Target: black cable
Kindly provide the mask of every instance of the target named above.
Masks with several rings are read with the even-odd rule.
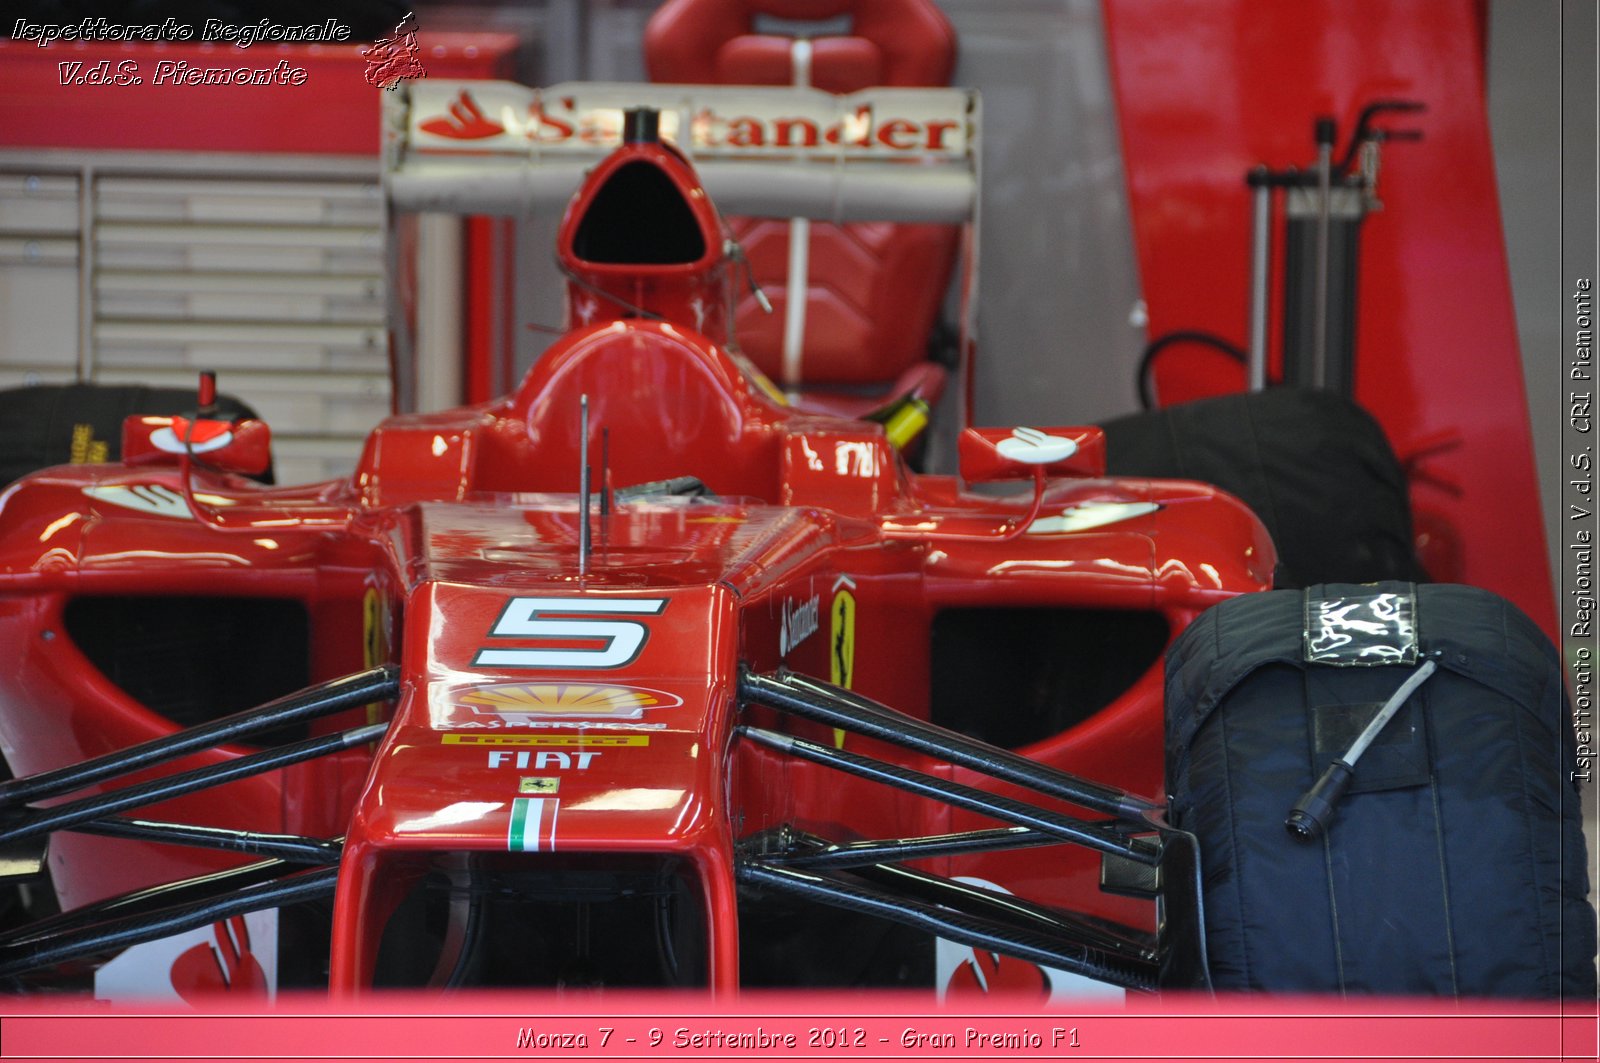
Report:
[[[1385,130],[1372,128],[1372,120],[1382,113],[1419,113],[1427,110],[1426,105],[1420,101],[1401,99],[1381,99],[1372,102],[1363,108],[1358,117],[1346,149],[1335,168],[1336,173],[1342,175],[1347,174],[1354,163],[1362,142],[1368,139],[1421,139],[1421,132],[1414,130]]]
[[[673,896],[665,891],[656,900],[654,919],[658,950],[658,967],[662,970],[667,985],[678,985],[680,974],[680,964],[672,938],[673,924]]]
[[[663,322],[668,321],[663,315],[650,311],[631,302],[622,296],[609,292],[597,285],[583,278],[561,261],[558,256],[556,263],[559,272],[570,281],[587,291],[607,301],[617,304],[638,318]]]
[[[1182,330],[1168,333],[1150,342],[1143,351],[1137,370],[1137,381],[1142,409],[1149,410],[1156,408],[1151,385],[1151,371],[1156,356],[1168,347],[1180,343],[1193,343],[1211,347],[1248,368],[1249,356],[1243,349],[1223,338],[1211,333],[1193,330]]]
[[[452,968],[443,985],[444,990],[453,990],[461,988],[466,984],[466,978],[482,944],[484,931],[487,924],[482,912],[483,897],[474,891],[468,899],[467,924],[463,931],[462,943]]]

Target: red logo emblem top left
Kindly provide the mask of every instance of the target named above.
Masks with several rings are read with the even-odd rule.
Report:
[[[507,132],[505,126],[486,117],[468,90],[463,89],[449,106],[447,115],[430,118],[418,123],[422,131],[441,137],[462,140],[478,140],[491,138]]]

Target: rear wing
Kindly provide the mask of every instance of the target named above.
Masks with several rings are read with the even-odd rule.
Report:
[[[387,234],[390,336],[396,410],[403,413],[436,403],[429,396],[459,392],[461,309],[458,303],[460,248],[450,215],[524,218],[561,213],[587,172],[620,143],[625,110],[647,106],[660,112],[659,132],[688,158],[722,214],[835,222],[952,223],[963,227],[957,315],[965,424],[971,424],[976,326],[981,107],[976,91],[950,88],[876,88],[843,96],[803,87],[723,86],[571,82],[538,89],[504,81],[435,81],[429,78],[383,94],[382,175]]]
[[[966,222],[974,220],[978,201],[979,98],[970,90],[878,88],[842,97],[808,88],[592,83],[567,83],[539,89],[502,81],[425,81],[384,96],[384,178],[390,209],[463,214],[519,215],[564,206],[588,168],[620,143],[624,109],[647,106],[661,112],[660,133],[688,156],[719,209],[726,213],[830,221]]]

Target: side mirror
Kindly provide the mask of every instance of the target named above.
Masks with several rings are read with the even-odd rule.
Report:
[[[958,438],[958,459],[961,476],[966,482],[975,483],[1057,476],[1102,477],[1106,470],[1105,437],[1102,429],[1092,426],[1038,428],[967,428]]]
[[[255,475],[265,472],[271,463],[270,430],[265,422],[253,419],[233,421],[177,416],[131,415],[124,420],[122,436],[122,460],[129,464],[166,463],[176,464],[187,454],[212,467],[228,472]]]

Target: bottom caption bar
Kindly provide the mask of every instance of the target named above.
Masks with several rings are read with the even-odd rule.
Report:
[[[460,997],[371,996],[344,1002],[285,998],[274,1011],[138,1013],[70,1004],[42,1005],[38,998],[0,1003],[0,1059],[335,1060],[543,1059],[547,1060],[698,1059],[1321,1059],[1595,1059],[1599,1021],[1593,1002],[1569,1005],[1366,1004],[1304,999],[1172,1000],[1075,1011],[1052,1004],[1044,1011],[998,996],[977,1005],[931,1011],[926,997],[745,995],[729,1001],[613,995],[530,998],[516,995],[478,994]]]

